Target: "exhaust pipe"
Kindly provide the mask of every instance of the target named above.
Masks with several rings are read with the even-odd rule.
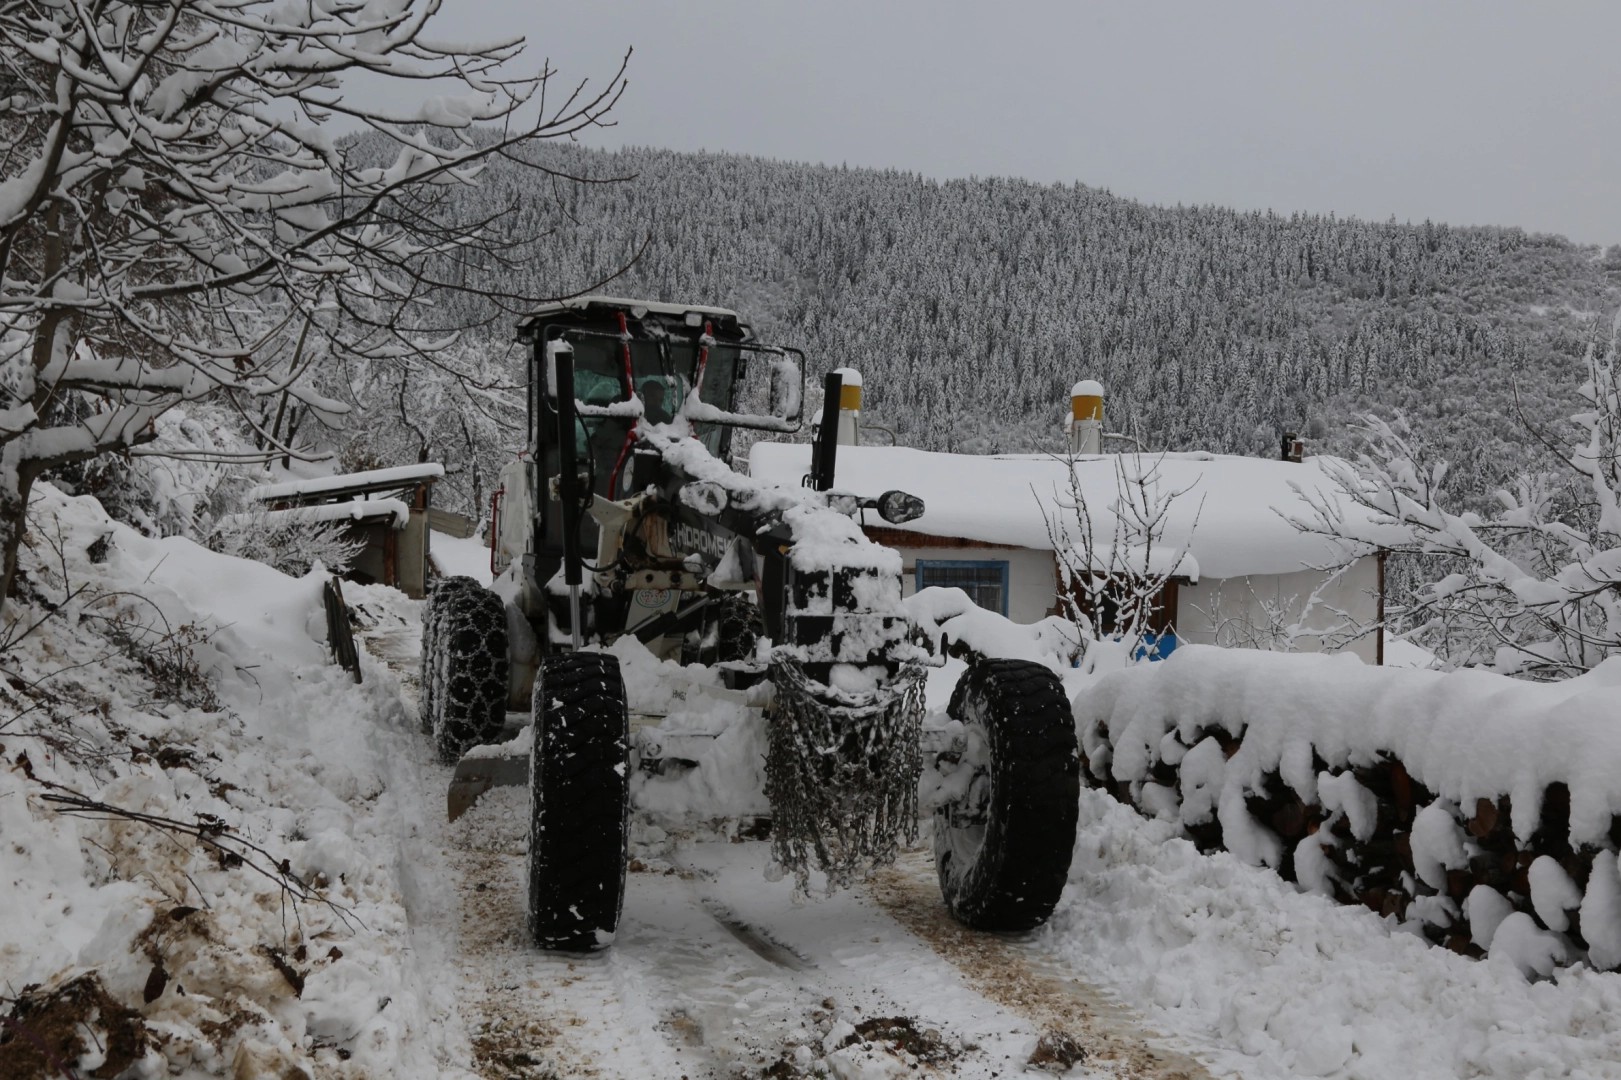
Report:
[[[1101,455],[1103,427],[1103,386],[1095,380],[1083,380],[1073,385],[1071,393],[1070,447],[1073,453],[1083,455]]]

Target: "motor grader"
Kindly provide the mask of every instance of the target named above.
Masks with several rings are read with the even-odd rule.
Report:
[[[425,605],[421,717],[443,760],[458,763],[449,801],[455,815],[493,783],[529,784],[528,931],[540,948],[589,951],[611,944],[624,901],[633,754],[620,661],[604,647],[631,634],[661,658],[719,666],[732,687],[768,684],[766,781],[773,858],[805,881],[812,871],[841,886],[894,857],[899,843],[916,838],[923,759],[935,774],[934,851],[946,906],[964,924],[991,930],[1030,929],[1050,916],[1066,879],[1077,816],[1078,754],[1067,701],[1056,676],[1041,664],[976,655],[955,689],[946,731],[926,749],[922,735],[924,672],[951,643],[929,640],[906,610],[899,554],[868,540],[856,518],[871,512],[897,525],[923,513],[921,501],[899,490],[862,500],[835,486],[840,376],[830,373],[810,471],[800,489],[763,485],[729,467],[733,435],[742,429],[789,435],[801,427],[805,359],[797,349],[766,345],[730,309],[589,296],[544,307],[521,320],[517,336],[528,348],[528,448],[503,474],[492,518],[493,589],[462,576],[439,580]],[[528,714],[528,727],[502,744],[509,710]]]

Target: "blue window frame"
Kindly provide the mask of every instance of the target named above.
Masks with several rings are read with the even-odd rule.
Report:
[[[929,587],[954,587],[963,589],[978,606],[1005,616],[1008,614],[1009,564],[1006,560],[920,560],[916,561],[915,576],[916,588],[920,590]]]

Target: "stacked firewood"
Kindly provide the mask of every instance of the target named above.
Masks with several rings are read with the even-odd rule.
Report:
[[[1419,927],[1430,941],[1469,956],[1483,956],[1480,925],[1471,925],[1469,898],[1484,886],[1503,899],[1487,896],[1481,907],[1499,912],[1491,927],[1510,909],[1528,914],[1540,929],[1563,935],[1571,958],[1589,952],[1581,925],[1581,906],[1569,899],[1587,894],[1596,856],[1621,848],[1621,817],[1612,819],[1608,845],[1570,845],[1570,790],[1563,782],[1550,783],[1544,788],[1536,828],[1522,840],[1512,827],[1510,797],[1480,798],[1463,807],[1437,796],[1392,756],[1384,753],[1367,765],[1331,764],[1314,752],[1312,769],[1318,791],[1306,799],[1275,770],[1264,772],[1259,783],[1244,785],[1243,800],[1254,826],[1276,838],[1279,855],[1273,868],[1288,880]],[[1147,815],[1164,817],[1183,808],[1183,760],[1188,751],[1212,737],[1229,761],[1241,750],[1243,739],[1222,728],[1172,732],[1139,779],[1123,780],[1111,775],[1109,735],[1106,724],[1095,726],[1083,741],[1094,753],[1083,757],[1083,778]],[[1180,812],[1185,835],[1204,852],[1228,847],[1217,813]],[[1544,855],[1564,873],[1565,885],[1550,864],[1541,864],[1541,877],[1560,884],[1533,903],[1532,865]],[[1362,790],[1350,789],[1360,812],[1354,816],[1324,793],[1347,791],[1347,777]],[[1441,862],[1422,844],[1440,835],[1447,857]],[[1420,859],[1415,859],[1415,823],[1425,813]],[[1564,897],[1563,903],[1550,904],[1548,896]],[[1597,956],[1592,966],[1606,966]]]

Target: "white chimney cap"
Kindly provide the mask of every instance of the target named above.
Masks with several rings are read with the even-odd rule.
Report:
[[[1087,396],[1100,397],[1104,396],[1104,388],[1100,382],[1088,379],[1077,382],[1072,388],[1071,397]]]
[[[860,372],[855,369],[848,367],[842,367],[834,370],[834,373],[840,375],[842,379],[842,385],[859,387],[863,385],[863,381]]]

